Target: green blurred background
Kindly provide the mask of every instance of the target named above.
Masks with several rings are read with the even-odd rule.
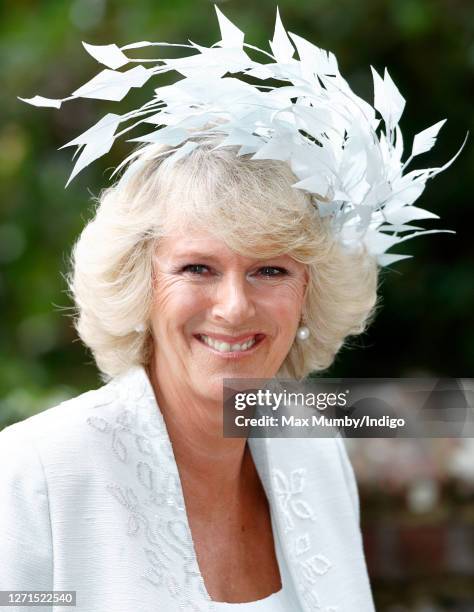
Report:
[[[85,51],[80,42],[123,45],[143,39],[209,45],[220,39],[213,3],[202,0],[15,0],[0,5],[1,118],[0,133],[0,301],[3,307],[0,328],[0,428],[101,384],[91,356],[75,337],[65,279],[71,247],[94,210],[91,198],[107,183],[113,167],[124,157],[130,144],[117,143],[108,155],[91,165],[64,190],[72,165],[72,149],[56,149],[85,130],[107,112],[116,112],[121,103],[82,99],[66,103],[62,109],[36,109],[19,101],[16,96],[63,98],[102,69]],[[281,0],[278,4],[284,27],[337,54],[341,71],[358,95],[373,101],[370,63],[381,73],[386,65],[407,102],[401,125],[407,150],[415,133],[447,117],[434,151],[420,156],[411,168],[441,165],[456,152],[474,119],[474,4],[467,0]],[[470,186],[474,159],[473,134],[455,164],[428,184],[419,205],[440,214],[441,220],[430,222],[430,228],[453,228],[457,235],[435,234],[401,245],[415,256],[383,272],[381,308],[370,330],[343,350],[328,374],[332,376],[399,377],[406,376],[473,377],[474,351],[474,265],[472,196]],[[378,609],[399,612],[406,610],[474,610],[474,563],[456,574],[446,597],[431,580],[450,571],[430,568],[426,576],[428,587],[424,588],[418,570],[378,576],[375,566],[370,567]],[[354,445],[354,462],[360,471],[362,514],[373,522],[364,526],[367,539],[376,523],[395,525],[394,510],[413,516],[408,486],[414,485],[409,473],[398,489],[383,490],[384,479],[363,478],[363,457]],[[269,0],[231,0],[218,3],[224,14],[246,33],[246,41],[266,49],[273,34],[276,3]],[[455,514],[460,504],[467,504],[467,537],[474,550],[473,484],[465,476],[445,477],[449,491],[445,493],[443,477],[429,476],[438,488],[430,512],[437,512],[448,499]],[[148,98],[152,87],[129,95],[127,109]],[[166,49],[159,51],[159,57],[168,57]]]

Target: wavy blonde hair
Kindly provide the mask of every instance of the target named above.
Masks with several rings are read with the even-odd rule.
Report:
[[[74,323],[80,338],[91,351],[105,382],[136,364],[147,365],[152,356],[153,342],[150,329],[135,331],[138,325],[149,320],[153,299],[153,256],[157,243],[170,226],[183,220],[205,228],[224,240],[230,248],[248,257],[267,258],[286,253],[308,266],[309,280],[302,316],[303,323],[310,329],[310,338],[304,342],[294,342],[278,373],[278,377],[303,378],[311,372],[327,369],[348,336],[362,333],[375,309],[377,290],[377,263],[365,252],[349,253],[334,239],[327,222],[318,215],[313,196],[291,186],[297,179],[285,161],[251,159],[251,155],[238,155],[238,146],[220,146],[223,137],[216,136],[192,138],[200,145],[170,167],[166,161],[173,148],[162,145],[148,145],[137,149],[127,170],[114,185],[103,190],[98,198],[94,217],[86,226],[73,248],[68,283],[76,308]]]

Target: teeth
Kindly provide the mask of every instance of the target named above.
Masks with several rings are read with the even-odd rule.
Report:
[[[221,352],[230,352],[243,351],[248,349],[255,344],[255,336],[244,343],[240,344],[230,344],[226,342],[221,342],[204,335],[200,335],[200,338],[209,346]]]

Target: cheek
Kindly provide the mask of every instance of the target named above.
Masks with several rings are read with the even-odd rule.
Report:
[[[153,299],[153,315],[157,320],[170,326],[179,326],[185,323],[191,318],[198,315],[205,308],[206,300],[201,291],[194,287],[175,278],[171,278],[161,274],[157,279]]]
[[[276,291],[272,294],[272,299],[267,301],[263,310],[266,319],[270,320],[273,328],[273,342],[276,349],[277,345],[281,351],[287,351],[294,341],[297,329],[300,322],[303,302],[304,289],[293,284],[290,286],[280,287],[278,292]]]
[[[289,281],[280,285],[270,292],[266,301],[267,305],[273,312],[275,318],[281,319],[287,321],[295,320],[298,323],[303,305],[304,291],[304,283],[298,280],[289,279]]]

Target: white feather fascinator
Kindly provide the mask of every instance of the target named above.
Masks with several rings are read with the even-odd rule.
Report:
[[[461,152],[466,140],[453,158],[441,167],[405,171],[412,158],[432,149],[444,119],[417,134],[406,160],[402,161],[404,149],[399,122],[406,103],[386,69],[383,78],[372,68],[374,100],[373,107],[355,94],[340,73],[335,56],[295,34],[284,30],[277,7],[275,28],[270,53],[244,42],[244,34],[215,7],[222,39],[208,48],[189,41],[189,45],[143,41],[119,47],[113,44],[99,46],[83,43],[87,52],[106,68],[65,99],[50,99],[39,96],[21,100],[36,106],[60,108],[63,102],[80,97],[117,101],[124,99],[131,89],[141,87],[160,74],[175,71],[182,77],[173,84],[155,88],[153,97],[141,107],[122,114],[108,113],[89,129],[63,147],[76,146],[79,154],[67,184],[85,167],[108,152],[116,139],[145,123],[153,127],[151,132],[128,141],[146,143],[151,155],[157,144],[171,145],[174,150],[165,163],[170,165],[200,145],[192,137],[218,133],[226,136],[219,146],[238,145],[240,155],[251,154],[253,159],[275,159],[287,162],[298,180],[292,187],[309,192],[320,217],[328,217],[339,240],[349,248],[366,247],[382,266],[410,256],[385,253],[393,246],[419,235],[448,230],[425,230],[411,223],[438,216],[413,204],[424,190],[426,181],[447,168]],[[132,59],[126,56],[126,50],[159,46],[190,48],[192,55],[175,59]],[[133,171],[133,157],[144,153],[143,148],[130,154],[115,170],[114,174],[128,163],[127,173]],[[252,49],[265,59],[265,64],[251,59],[244,49]],[[263,85],[269,79],[281,82],[280,86]],[[120,71],[127,63],[134,66]]]

